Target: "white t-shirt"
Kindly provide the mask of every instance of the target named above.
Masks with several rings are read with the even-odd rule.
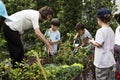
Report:
[[[115,44],[120,45],[120,27],[119,25],[116,29],[115,34]]]
[[[40,15],[38,11],[30,9],[27,10],[23,10],[15,13],[10,16],[10,18],[16,20],[14,21],[8,21],[6,18],[5,22],[10,28],[11,29],[14,31],[18,31],[21,35],[22,34],[25,32],[23,31],[33,27],[35,30],[35,28],[39,28],[39,15]]]
[[[95,41],[103,46],[101,47],[95,47],[95,54],[94,61],[94,65],[99,68],[107,68],[113,66],[115,64],[114,53],[114,33],[112,29],[110,28],[112,27],[106,27],[105,26],[101,27],[100,29],[98,29],[95,37]]]
[[[49,36],[49,40],[60,40],[60,32],[58,30],[54,31],[50,28],[51,29],[48,29],[45,33],[45,35]],[[56,51],[57,53],[57,48],[58,44],[57,43],[52,45],[51,45],[55,53]]]

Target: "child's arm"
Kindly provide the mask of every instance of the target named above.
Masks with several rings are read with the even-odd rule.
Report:
[[[94,41],[96,40],[93,39],[88,40],[90,41],[90,43],[97,47],[101,47],[102,45]]]
[[[77,38],[79,34],[77,32],[76,35],[75,34],[74,39],[78,39]]]
[[[51,40],[49,41],[51,45],[52,44],[59,44],[60,40],[60,32],[58,32],[55,38],[55,40]]]
[[[89,39],[87,37],[85,38],[84,38],[81,45],[79,46],[83,47],[87,44]]]

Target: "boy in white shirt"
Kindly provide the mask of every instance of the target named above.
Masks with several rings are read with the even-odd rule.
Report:
[[[52,9],[50,7],[46,6],[44,7],[43,7],[38,11],[30,9],[26,10],[23,10],[15,13],[10,16],[11,19],[14,19],[14,21],[8,21],[8,19],[5,20],[5,24],[3,26],[3,30],[5,37],[5,38],[7,41],[8,46],[10,54],[10,58],[12,59],[12,64],[14,69],[16,64],[15,62],[21,62],[23,60],[24,56],[24,51],[23,44],[21,40],[21,35],[25,32],[23,31],[30,29],[28,28],[33,28],[34,30],[34,31],[39,38],[46,44],[48,49],[52,56],[54,52],[50,44],[42,33],[39,28],[40,28],[39,25],[39,20],[48,20],[52,17],[53,13]]]
[[[51,44],[52,47],[55,53],[57,53],[58,45],[58,44],[60,40],[60,33],[58,29],[59,25],[60,27],[60,23],[59,19],[55,18],[54,17],[51,21],[51,28],[49,29],[45,32],[45,36],[47,36],[50,44]]]
[[[98,11],[96,15],[98,21],[98,25],[99,24],[101,28],[97,30],[95,38],[95,42],[93,39],[89,41],[95,46],[94,64],[96,68],[95,70],[96,74],[96,80],[114,80],[115,78],[115,76],[113,72],[114,72],[113,69],[114,69],[113,67],[116,63],[115,64],[114,53],[114,33],[112,29],[109,25],[109,22],[111,17],[111,13],[107,8],[103,8],[99,10]]]

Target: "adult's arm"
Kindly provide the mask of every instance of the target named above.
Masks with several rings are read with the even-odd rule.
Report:
[[[54,53],[54,52],[50,44],[43,34],[42,33],[39,28],[35,28],[34,30],[36,34],[46,45],[48,49],[48,50],[51,54],[52,56]]]
[[[50,42],[50,44],[57,44],[61,41],[59,40],[53,40],[48,42]]]

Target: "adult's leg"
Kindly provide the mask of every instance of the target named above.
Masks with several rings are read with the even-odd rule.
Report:
[[[5,18],[1,16],[0,17],[0,32],[2,29],[2,27],[4,23]]]
[[[21,62],[23,59],[24,55],[24,51],[22,42],[20,38],[20,35],[18,31],[14,31],[9,28],[8,26],[4,24],[3,29],[3,30],[5,37],[6,41],[7,41],[10,54],[10,56],[12,60],[13,68],[15,66],[15,62]]]

